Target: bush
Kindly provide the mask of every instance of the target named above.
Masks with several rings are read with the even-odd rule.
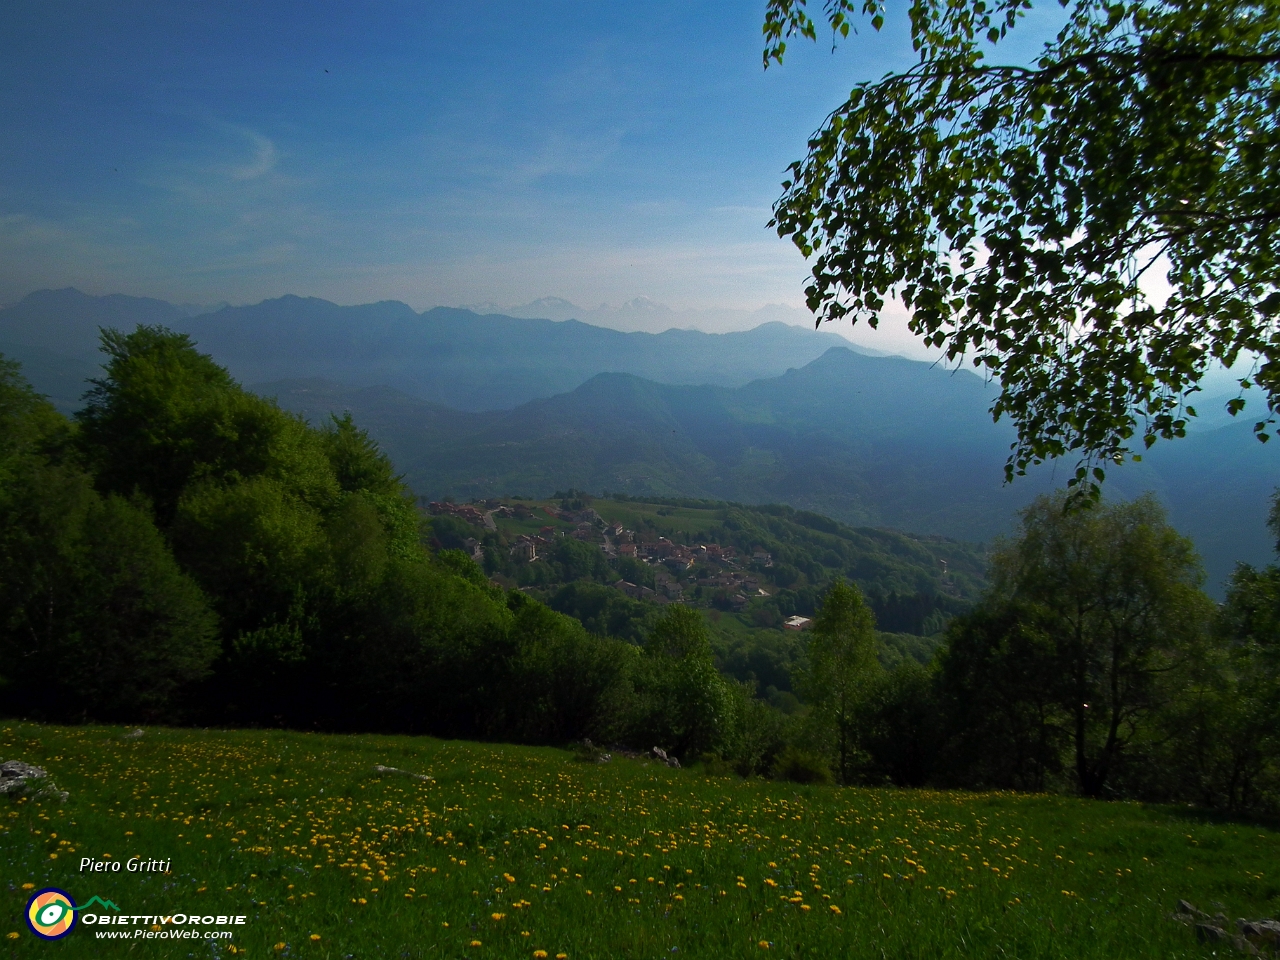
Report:
[[[731,710],[723,756],[741,776],[747,777],[767,773],[786,744],[788,718],[767,703],[752,696],[752,687],[746,684],[730,684],[728,688]]]
[[[632,702],[627,737],[635,746],[660,746],[679,757],[687,757],[723,749],[732,712],[730,686],[716,670],[704,621],[699,611],[679,605],[671,605],[655,625],[644,647],[643,655],[636,658],[632,674],[636,696]]]
[[[789,746],[776,758],[771,771],[773,779],[803,784],[833,784],[833,776],[827,763],[822,757],[815,753]]]
[[[730,760],[723,758],[712,752],[706,752],[699,756],[695,769],[707,776],[734,776],[737,772],[735,766]]]

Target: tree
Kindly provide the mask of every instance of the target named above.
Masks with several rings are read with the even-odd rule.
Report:
[[[874,616],[857,587],[839,579],[827,592],[809,633],[808,664],[800,685],[802,693],[812,707],[814,720],[833,742],[837,763],[836,773],[840,783],[849,783],[853,777],[856,759],[862,746],[859,725],[860,713],[879,674]]]
[[[938,754],[944,740],[932,671],[912,658],[906,658],[874,684],[863,710],[865,732],[863,742],[875,770],[897,786],[922,787],[932,778]]]
[[[1088,509],[1068,509],[1065,494],[1040,498],[1023,512],[1020,535],[998,546],[992,559],[992,589],[983,604],[983,617],[1019,607],[1025,613],[1007,621],[1019,638],[1004,640],[995,657],[1000,670],[1049,687],[1057,710],[1051,712],[1033,699],[1022,706],[1043,711],[1043,724],[1053,725],[1068,744],[1078,790],[1086,796],[1102,795],[1128,747],[1139,743],[1153,714],[1178,697],[1181,667],[1205,636],[1213,605],[1200,589],[1203,576],[1192,544],[1167,525],[1158,503],[1149,495],[1128,503],[1101,503]],[[1033,738],[1036,751],[1053,737]]]
[[[942,779],[975,788],[999,788],[1041,792],[1055,784],[1071,744],[1069,715],[1063,710],[1058,657],[1044,612],[1039,607],[1003,597],[997,602],[989,601],[951,622],[940,657],[939,690],[949,740],[941,769]]]
[[[14,366],[0,361],[0,665],[0,702],[6,711],[57,719],[140,720],[171,719],[181,714],[178,693],[207,674],[217,651],[216,620],[199,588],[179,568],[145,507],[115,495],[100,496],[75,458],[68,423],[21,380]]]
[[[897,296],[911,312],[910,329],[953,361],[965,356],[1002,383],[991,413],[1011,418],[1019,434],[1005,469],[1009,478],[1048,458],[1074,453],[1080,460],[1073,480],[1096,498],[1106,463],[1132,455],[1130,442],[1182,436],[1194,409],[1189,403],[1210,363],[1258,356],[1253,370],[1239,382],[1260,386],[1267,406],[1254,431],[1266,441],[1280,400],[1280,4],[1252,0],[1062,0],[1067,23],[1030,65],[998,65],[986,59],[1031,5],[1029,0],[912,0],[909,26],[918,61],[910,69],[857,85],[809,142],[807,158],[792,165],[770,224],[814,261],[806,298],[819,323],[846,317],[874,326],[887,297]],[[788,36],[817,36],[803,0],[769,0],[765,23],[765,65],[782,59]],[[845,36],[860,13],[879,31],[885,20],[881,0],[826,0],[826,16],[834,35]],[[1164,274],[1168,299],[1147,294],[1142,278]],[[1233,415],[1245,406],[1239,396],[1227,405]]]
[[[1211,709],[1205,731],[1211,761],[1202,765],[1212,776],[1203,799],[1232,810],[1270,805],[1271,810],[1280,808],[1280,568],[1273,564],[1260,571],[1243,563],[1234,571],[1215,628],[1224,648],[1219,653],[1222,663],[1209,698]],[[1269,525],[1278,539],[1276,547],[1280,554],[1280,490],[1273,500]]]
[[[731,701],[727,684],[717,671],[704,619],[699,610],[673,603],[655,624],[645,644],[642,657],[636,665],[635,677],[638,695],[637,714],[632,723],[631,738],[642,738],[639,742],[660,746],[681,757],[694,757],[721,746],[730,721]]]
[[[348,482],[362,469],[376,476],[387,468],[382,465],[351,466],[360,459],[356,448],[368,439],[337,424],[323,440],[301,420],[281,410],[275,403],[248,392],[207,355],[197,351],[188,336],[159,327],[140,326],[129,334],[109,329],[101,334],[105,374],[88,394],[86,407],[77,414],[84,451],[101,490],[129,496],[137,491],[151,500],[161,528],[169,527],[188,488],[198,484],[233,484],[242,479],[263,477],[281,483],[288,497],[313,505],[330,504],[340,489],[334,466]]]

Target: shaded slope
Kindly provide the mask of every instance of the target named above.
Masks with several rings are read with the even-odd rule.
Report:
[[[992,426],[985,412],[989,390],[978,377],[904,360],[868,357],[836,348],[805,368],[737,388],[664,385],[623,374],[602,374],[573,391],[503,412],[450,414],[402,395],[283,382],[262,387],[291,408],[315,417],[333,409],[349,409],[379,435],[414,487],[423,495],[469,497],[504,492],[548,493],[567,486],[640,495],[697,496],[746,502],[782,502],[830,514],[848,522],[896,527],[980,540],[1006,525],[1012,510],[1043,484],[1024,484],[1012,491],[999,484],[1008,431]]]
[[[873,358],[836,348],[806,367],[737,388],[665,385],[622,374],[602,374],[570,392],[502,412],[464,413],[419,401],[396,391],[284,382],[260,388],[278,395],[283,405],[312,417],[347,408],[383,443],[416,492],[436,499],[447,494],[463,498],[509,493],[542,495],[570,487],[643,496],[689,496],[753,503],[781,502],[861,526],[880,526],[982,542],[1015,526],[1017,509],[1068,477],[1068,464],[1050,464],[1008,486],[1003,484],[1003,465],[1014,431],[988,418],[991,387],[974,375],[898,358]],[[1216,590],[1237,562],[1268,563],[1272,544],[1264,527],[1268,495],[1280,480],[1280,449],[1251,440],[1247,424],[1236,424],[1156,446],[1142,462],[1110,471],[1107,493],[1128,498],[1153,489],[1168,506],[1172,523],[1195,540],[1206,560],[1210,584]]]

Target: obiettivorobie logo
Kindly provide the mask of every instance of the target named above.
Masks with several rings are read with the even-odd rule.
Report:
[[[28,902],[26,913],[27,923],[33,934],[45,940],[57,940],[66,936],[77,926],[78,914],[84,912],[83,924],[114,928],[108,931],[96,933],[98,938],[195,939],[231,939],[234,934],[229,930],[207,930],[199,928],[210,926],[244,925],[248,918],[243,915],[207,915],[178,913],[125,915],[115,903],[95,895],[83,904],[77,905],[68,893],[56,888],[44,888],[34,893]],[[99,912],[86,912],[96,904],[101,906]],[[117,917],[103,911],[116,911]]]
[[[82,906],[77,906],[67,892],[55,888],[45,888],[34,893],[28,903],[26,913],[27,925],[36,936],[46,940],[57,940],[66,936],[75,928],[77,911],[86,909],[96,903],[119,912],[119,908],[113,903],[94,896]]]

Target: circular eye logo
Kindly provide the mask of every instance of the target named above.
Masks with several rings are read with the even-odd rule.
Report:
[[[56,940],[68,935],[76,924],[76,906],[68,893],[55,888],[46,888],[36,892],[28,902],[26,916],[29,927],[36,936],[48,940]]]

